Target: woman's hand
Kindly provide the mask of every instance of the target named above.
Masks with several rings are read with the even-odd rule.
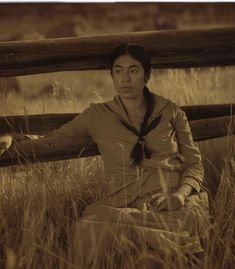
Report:
[[[150,204],[155,210],[160,211],[166,210],[167,211],[178,210],[182,208],[184,206],[185,202],[185,195],[180,192],[176,192],[172,194],[159,194],[153,195],[152,199],[150,202]]]
[[[12,137],[11,135],[3,135],[1,136],[0,137],[0,156],[8,149],[9,149],[12,143],[13,138]]]

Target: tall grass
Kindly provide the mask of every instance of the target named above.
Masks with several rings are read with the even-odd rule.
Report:
[[[234,149],[235,143],[234,138],[230,136],[227,141],[227,155],[223,156],[225,157],[224,164],[225,164],[221,174],[220,181],[216,195],[213,198],[211,202],[211,216],[212,220],[211,235],[210,242],[207,249],[208,253],[206,262],[209,268],[233,268],[235,260],[235,225],[234,221],[235,215],[235,167],[234,163],[235,159],[235,153]],[[211,260],[208,260],[210,256]]]
[[[71,242],[74,235],[73,223],[79,220],[82,211],[86,205],[102,197],[105,187],[105,183],[101,175],[97,176],[97,171],[102,169],[102,162],[96,158],[88,159],[33,165],[28,165],[24,168],[20,167],[13,167],[2,172],[1,189],[1,207],[0,211],[1,245],[2,250],[1,261],[2,267],[13,268],[67,268],[71,261],[69,256],[73,250]],[[89,169],[84,169],[84,166]]]
[[[105,193],[107,183],[106,179],[102,177],[103,167],[100,157],[31,165],[27,165],[23,167],[17,167],[5,168],[1,170],[0,215],[0,227],[1,235],[0,240],[1,256],[0,263],[2,268],[81,268],[77,259],[79,249],[77,248],[78,234],[76,227],[85,206],[101,198]],[[225,165],[220,178],[220,183],[217,194],[212,197],[210,206],[211,224],[208,228],[209,236],[205,249],[204,257],[194,257],[195,263],[190,268],[200,269],[218,268],[233,268],[235,253],[235,225],[234,221],[235,215],[235,162],[234,141],[231,137],[227,137],[227,153],[224,161]],[[119,268],[138,268],[137,263],[141,263],[141,259],[148,257],[151,260],[163,263],[163,268],[170,269],[177,268],[189,268],[189,261],[186,256],[176,249],[174,257],[168,255],[161,261],[156,253],[150,253],[146,251],[147,247],[142,237],[134,242],[130,240],[127,234],[117,234],[112,247],[107,247],[105,258],[103,262],[104,268],[114,269]]]

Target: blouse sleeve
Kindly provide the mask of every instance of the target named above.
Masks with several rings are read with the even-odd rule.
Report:
[[[31,154],[36,151],[38,154],[43,153],[50,152],[51,149],[56,150],[60,150],[62,144],[64,149],[78,149],[84,147],[89,144],[94,144],[90,135],[90,131],[91,123],[90,125],[91,117],[91,107],[87,108],[72,120],[59,128],[52,131],[47,135],[42,137],[38,136],[34,136],[26,135],[23,140],[21,136],[15,137],[15,147],[20,153],[25,154]]]
[[[182,157],[183,163],[183,171],[182,175],[181,184],[185,183],[191,185],[196,192],[200,192],[204,178],[204,169],[202,163],[202,158],[200,152],[198,148],[194,143],[193,138],[191,131],[185,112],[177,106],[175,104],[175,110],[174,127],[175,127],[177,142],[178,140],[179,151]]]
[[[70,140],[77,141],[79,145],[90,143],[91,141],[90,132],[91,111],[91,107],[87,108],[73,119],[69,122],[65,124],[58,129],[56,129],[50,132],[47,136],[48,138],[61,139],[66,139]]]

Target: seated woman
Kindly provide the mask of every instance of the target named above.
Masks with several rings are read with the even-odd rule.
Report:
[[[208,222],[208,201],[206,192],[202,189],[204,177],[204,172],[200,153],[198,148],[194,143],[188,122],[184,112],[174,103],[150,91],[146,86],[151,74],[151,63],[149,54],[140,45],[129,43],[118,46],[111,56],[111,74],[117,95],[111,100],[103,103],[93,104],[77,116],[70,122],[41,139],[31,141],[30,146],[39,148],[41,143],[50,143],[63,139],[71,141],[81,147],[95,142],[102,156],[109,186],[107,196],[102,200],[87,206],[76,228],[78,235],[78,262],[82,268],[99,268],[104,260],[104,251],[110,251],[117,238],[125,243],[133,242],[140,247],[143,243],[147,250],[153,254],[152,266],[146,259],[142,262],[136,261],[140,268],[156,266],[154,257],[180,252],[184,255],[203,252],[202,241],[205,236]],[[28,140],[23,140],[17,143],[23,148],[29,146]]]

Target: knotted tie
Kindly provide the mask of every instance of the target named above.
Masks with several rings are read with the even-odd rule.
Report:
[[[148,159],[151,158],[151,154],[148,148],[146,147],[145,142],[144,136],[145,136],[159,124],[162,115],[160,115],[155,118],[155,119],[151,121],[149,125],[142,124],[139,132],[132,126],[122,120],[120,120],[124,127],[125,127],[137,136],[137,141],[135,145],[134,145],[130,154],[130,158],[133,159],[135,165],[139,165],[143,157],[143,153],[144,153],[146,158]]]

